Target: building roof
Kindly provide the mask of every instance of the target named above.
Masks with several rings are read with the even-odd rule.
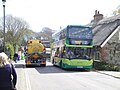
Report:
[[[93,42],[94,46],[101,46],[102,44],[102,47],[104,43],[105,45],[106,39],[108,42],[108,38],[111,39],[109,38],[113,36],[112,32],[113,33],[117,30],[118,30],[119,25],[120,27],[120,15],[116,15],[116,16],[111,17],[100,20],[95,27],[94,29],[93,27]]]

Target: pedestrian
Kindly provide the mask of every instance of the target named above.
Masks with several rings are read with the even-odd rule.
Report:
[[[18,59],[18,55],[17,51],[14,55],[14,60],[16,63]]]
[[[0,90],[16,90],[16,89],[15,86],[16,88],[17,76],[16,71],[13,65],[14,64],[9,63],[8,56],[3,52],[1,53],[0,54]]]
[[[21,59],[21,51],[19,50],[17,54],[18,54],[18,61],[22,60]]]

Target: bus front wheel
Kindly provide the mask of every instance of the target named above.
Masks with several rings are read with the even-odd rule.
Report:
[[[41,67],[46,67],[46,64],[41,64]]]
[[[53,58],[52,63],[54,66],[54,60]]]
[[[60,64],[60,66],[63,70],[63,64],[61,59]]]

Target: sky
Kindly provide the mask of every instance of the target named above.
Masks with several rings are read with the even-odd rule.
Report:
[[[31,29],[36,32],[40,32],[44,27],[48,27],[54,30],[59,30],[61,26],[63,28],[67,26],[68,25],[85,25],[89,23],[92,20],[95,13],[95,10],[97,10],[106,17],[106,16],[109,17],[111,16],[113,11],[120,5],[120,0],[6,0],[6,7],[5,9],[6,15],[10,15],[24,19],[30,26],[30,30]],[[2,0],[0,0],[0,17],[3,17],[3,13]]]

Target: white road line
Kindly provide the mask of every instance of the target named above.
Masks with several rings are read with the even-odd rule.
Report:
[[[31,90],[31,86],[29,76],[27,73],[26,68],[25,71],[25,76],[26,80],[27,90]]]

